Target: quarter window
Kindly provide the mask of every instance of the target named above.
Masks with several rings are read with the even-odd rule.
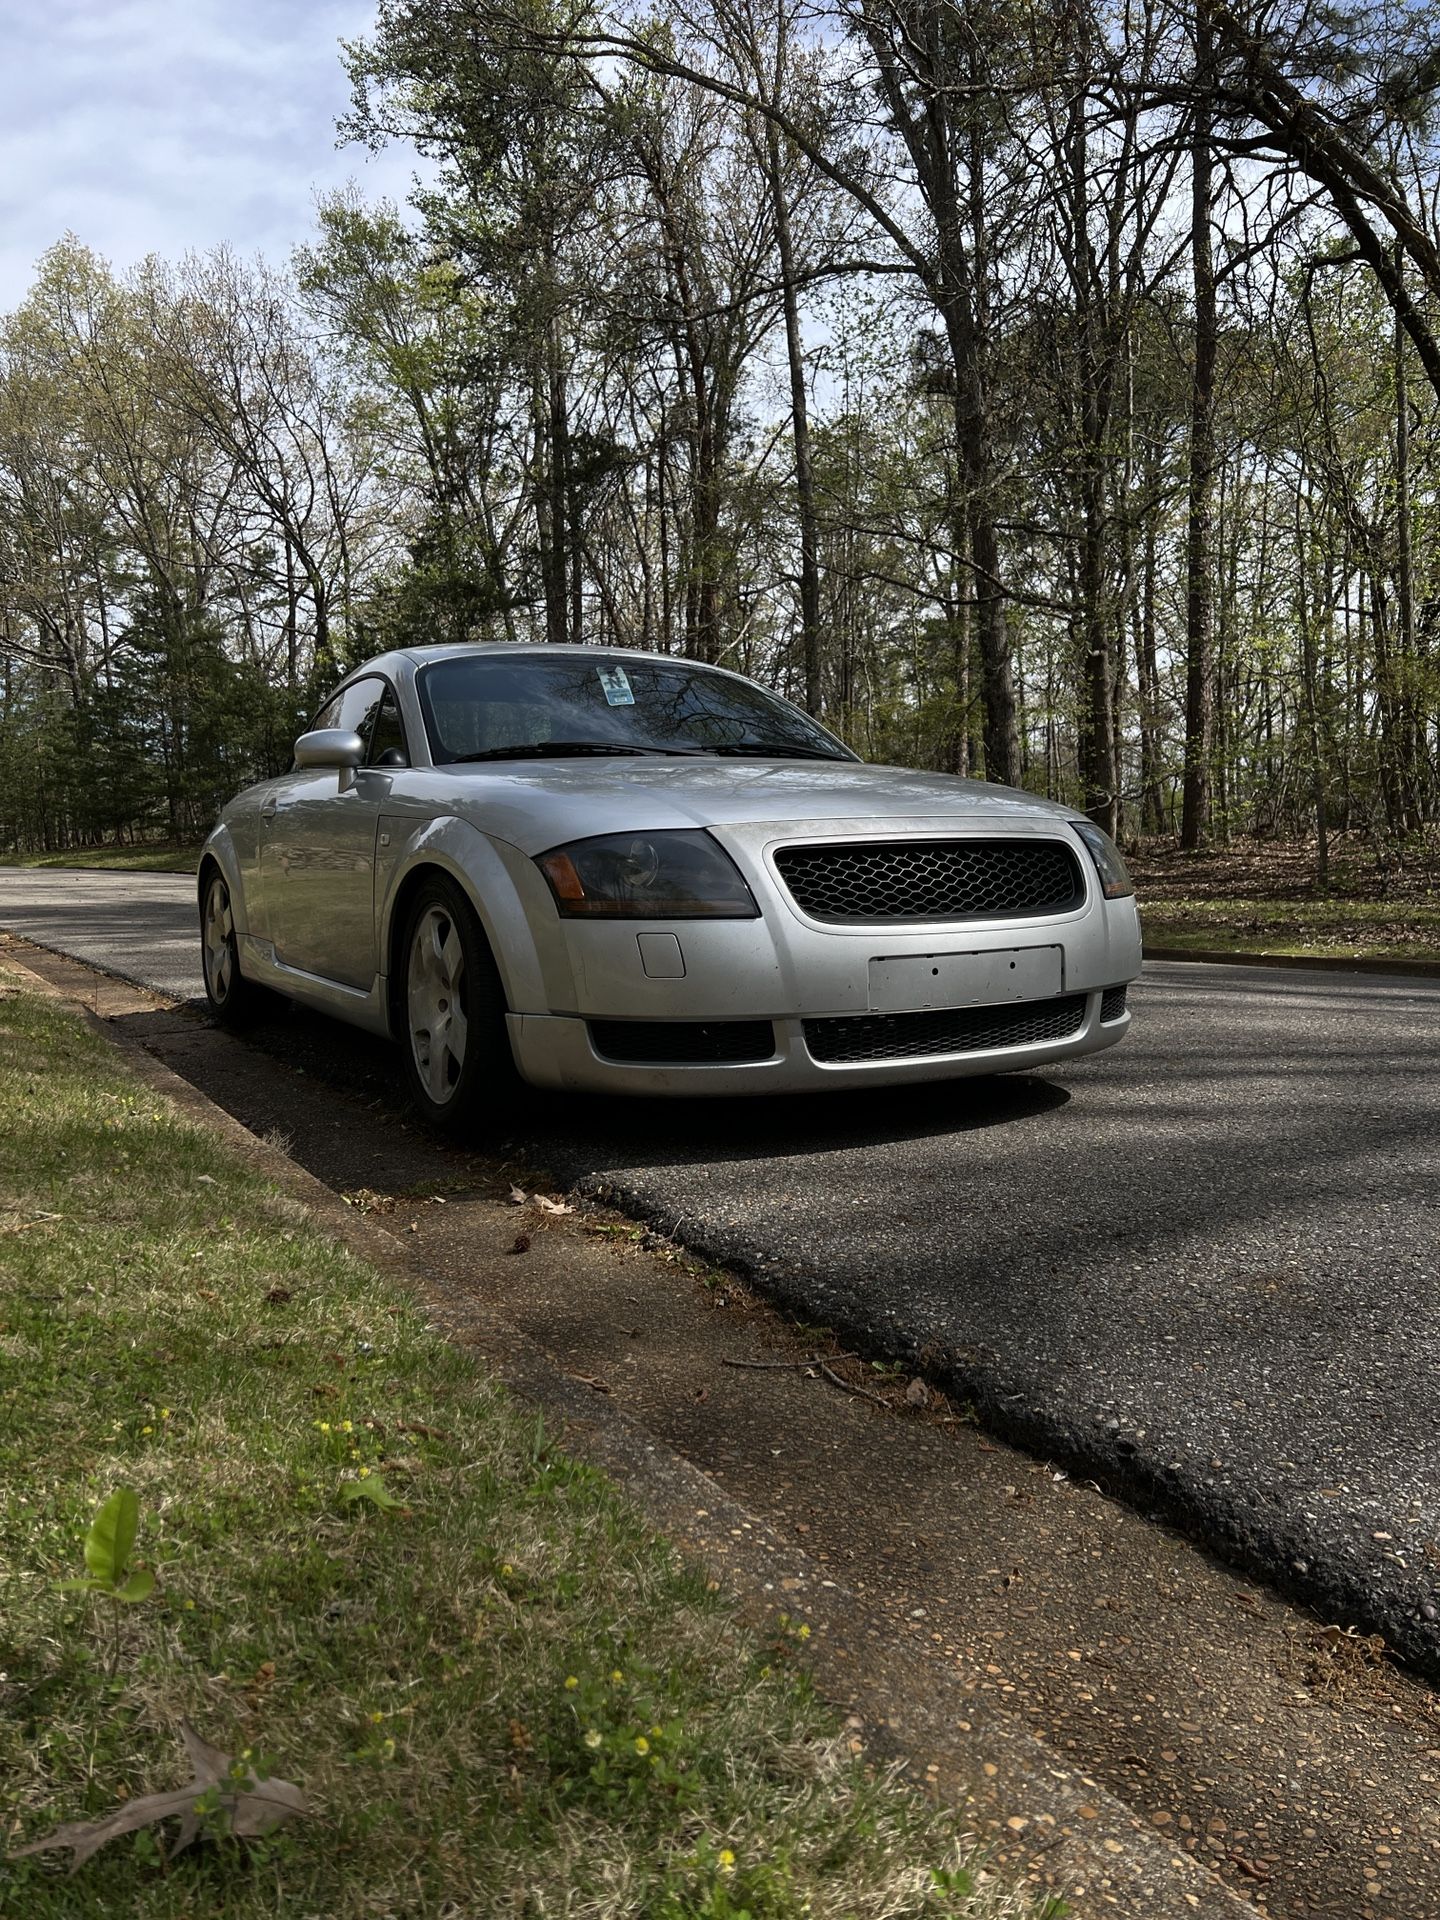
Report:
[[[387,687],[374,718],[366,764],[378,768],[408,767],[409,761],[405,733],[394,692]]]

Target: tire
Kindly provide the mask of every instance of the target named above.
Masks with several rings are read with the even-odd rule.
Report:
[[[265,990],[245,978],[241,970],[229,886],[218,867],[208,867],[201,898],[200,924],[204,986],[210,1010],[219,1023],[235,1031],[249,1025],[260,1014],[268,997]]]
[[[423,882],[410,903],[403,933],[396,1023],[411,1100],[429,1127],[444,1133],[503,1124],[514,1112],[523,1088],[513,1060],[505,1021],[506,1005],[503,989],[486,937],[469,902],[455,883],[440,875]]]

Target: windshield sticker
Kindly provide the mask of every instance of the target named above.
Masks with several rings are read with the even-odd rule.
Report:
[[[626,673],[622,667],[597,667],[596,672],[608,705],[612,707],[635,705],[634,694]]]

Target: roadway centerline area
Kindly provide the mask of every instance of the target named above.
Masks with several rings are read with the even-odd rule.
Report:
[[[1440,1658],[1440,987],[1404,979],[1168,964],[1150,967],[1131,995],[1136,1027],[1120,1048],[1060,1070],[872,1094],[724,1103],[543,1099],[525,1122],[535,1152],[565,1181],[652,1220],[699,1251],[742,1268],[800,1317],[930,1373],[998,1430],[1178,1519],[1207,1542],[1343,1623],[1360,1622],[1436,1674]],[[0,926],[181,998],[200,989],[191,882],[186,877],[0,873]],[[286,1042],[313,1073],[385,1081],[384,1052],[348,1030],[299,1015]]]

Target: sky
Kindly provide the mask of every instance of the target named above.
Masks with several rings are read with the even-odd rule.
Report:
[[[23,301],[40,254],[69,231],[121,270],[153,251],[169,258],[226,242],[243,255],[261,252],[278,261],[311,235],[316,193],[355,180],[368,198],[405,197],[414,158],[399,148],[372,159],[358,146],[336,150],[335,121],[349,101],[337,41],[364,35],[372,18],[373,0],[49,0],[0,0],[0,313]]]

